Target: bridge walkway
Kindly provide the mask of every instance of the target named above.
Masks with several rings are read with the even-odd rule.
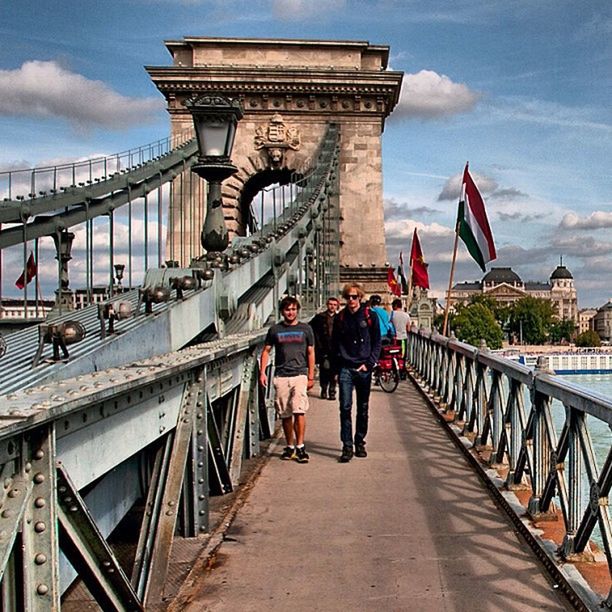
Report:
[[[212,567],[183,587],[171,609],[198,611],[375,610],[446,611],[461,610],[486,611],[565,610],[567,605],[544,576],[530,551],[521,543],[501,511],[497,509],[478,478],[447,435],[416,388],[407,380],[391,396],[375,388],[372,393],[368,457],[339,464],[337,403],[312,397],[307,427],[307,448],[312,459],[308,465],[280,461],[281,442],[274,448],[255,485],[226,534]]]

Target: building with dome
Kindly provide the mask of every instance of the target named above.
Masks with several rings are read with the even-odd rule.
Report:
[[[577,295],[572,274],[565,266],[559,265],[552,273],[548,282],[523,281],[510,267],[493,267],[483,277],[480,281],[459,283],[454,285],[451,291],[451,303],[468,303],[471,297],[475,295],[488,295],[500,303],[508,305],[522,298],[527,296],[549,300],[554,303],[559,319],[578,321]]]

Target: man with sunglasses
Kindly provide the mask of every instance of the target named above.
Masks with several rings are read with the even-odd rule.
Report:
[[[368,431],[368,422],[369,400],[373,368],[378,360],[381,348],[381,340],[380,327],[377,315],[367,306],[362,303],[365,294],[361,285],[357,283],[348,283],[343,287],[342,294],[347,306],[335,317],[332,335],[332,354],[335,369],[338,373],[340,420],[340,436],[343,447],[339,462],[348,463],[354,457],[366,457],[365,439]],[[353,389],[356,396],[356,420],[354,437],[352,417]]]

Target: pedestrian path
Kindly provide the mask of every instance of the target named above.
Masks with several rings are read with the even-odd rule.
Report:
[[[306,437],[311,460],[307,465],[279,460],[282,444],[278,445],[225,537],[212,568],[203,574],[184,609],[188,611],[285,611],[489,611],[564,610],[566,605],[541,572],[530,551],[523,546],[413,385],[405,380],[393,395],[374,389],[370,409],[370,432],[367,440],[368,458],[354,458],[349,464],[339,464],[338,404],[312,397]]]

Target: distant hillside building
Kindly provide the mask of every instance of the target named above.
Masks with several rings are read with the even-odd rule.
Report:
[[[597,309],[591,308],[586,308],[579,310],[578,333],[583,333],[590,330],[594,330],[594,318],[597,313]]]
[[[558,317],[563,320],[572,320],[578,322],[577,294],[574,284],[573,276],[565,266],[559,265],[552,273],[548,283],[528,281],[524,282],[510,267],[494,267],[484,275],[481,281],[459,283],[453,286],[451,293],[451,299],[453,303],[467,303],[473,295],[486,295],[491,297],[499,303],[509,305],[527,296],[549,300],[556,306]]]
[[[610,342],[612,339],[612,299],[597,310],[597,312],[593,318],[593,329],[599,336],[602,341]]]

